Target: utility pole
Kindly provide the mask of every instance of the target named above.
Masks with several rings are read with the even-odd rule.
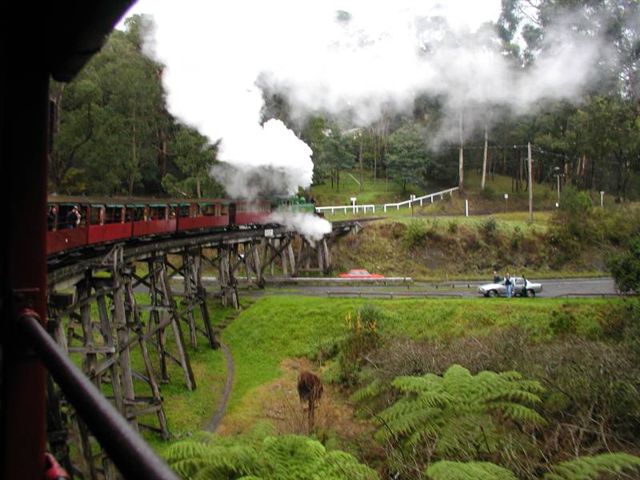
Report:
[[[529,201],[529,222],[533,222],[533,195],[532,166],[532,160],[531,145],[528,141],[528,179]]]
[[[460,140],[459,155],[459,189],[461,193],[464,189],[464,158],[463,135],[463,116],[461,108],[459,119],[459,136]]]
[[[488,127],[485,122],[484,142],[483,165],[482,171],[481,188],[483,190],[485,189],[486,173],[487,166],[488,150]]]

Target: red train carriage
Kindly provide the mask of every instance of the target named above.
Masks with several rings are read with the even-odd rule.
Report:
[[[177,230],[182,231],[197,230],[227,227],[233,222],[229,212],[233,210],[233,205],[229,200],[215,199],[213,200],[202,200],[179,203],[177,210],[177,215],[178,221]]]
[[[224,199],[201,199],[176,203],[144,200],[119,199],[115,198],[108,201],[97,199],[88,200],[81,197],[50,197],[49,204],[47,243],[47,254],[52,255],[60,252],[90,245],[94,245],[136,238],[171,234],[177,232],[201,231],[211,229],[219,229],[235,226],[262,225],[268,223],[272,203],[268,200],[246,200],[232,201]]]
[[[121,204],[100,204],[92,203],[89,207],[88,244],[106,243],[130,238],[132,234],[132,226],[127,217],[127,209],[125,205]]]
[[[132,235],[136,237],[167,234],[174,233],[177,228],[177,223],[176,210],[178,205],[174,203],[170,204],[164,203],[138,203],[128,205],[133,225],[133,231]]]
[[[84,204],[69,202],[50,202],[47,222],[48,226],[47,235],[47,255],[54,254],[66,250],[70,250],[85,246],[88,241],[88,229],[86,220],[91,208],[88,204]]]
[[[236,203],[235,225],[259,225],[268,223],[268,218],[271,212],[271,202],[268,200],[238,200]]]

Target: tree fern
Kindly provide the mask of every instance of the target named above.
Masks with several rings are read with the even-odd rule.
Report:
[[[545,475],[543,480],[594,480],[599,478],[603,475],[620,474],[633,472],[637,475],[640,474],[640,458],[635,456],[623,453],[609,453],[593,456],[583,456],[570,461],[563,462],[553,467],[552,472]],[[630,478],[626,474],[624,478]]]
[[[320,442],[304,436],[288,435],[284,436],[268,436],[259,442],[248,438],[225,439],[213,437],[200,442],[192,440],[177,443],[168,450],[166,455],[168,463],[182,478],[192,480],[254,479],[259,478],[274,480],[314,479],[321,480],[372,480],[378,478],[376,473],[368,467],[359,463],[355,457],[344,452],[334,451],[328,452]]]
[[[605,475],[607,479],[618,478],[631,478],[631,473],[635,479],[640,470],[640,458],[626,453],[608,453],[594,456],[588,456],[580,457],[570,461],[560,463],[552,468],[552,472],[545,475],[543,480],[596,480]],[[428,478],[435,480],[516,480],[516,476],[509,470],[489,462],[469,462],[439,461],[431,465],[425,472]]]
[[[499,373],[484,371],[474,376],[466,369],[458,365],[452,365],[441,377],[430,373],[420,377],[401,376],[395,379],[391,385],[403,394],[399,400],[380,414],[381,428],[377,435],[382,440],[397,439],[406,444],[429,443],[439,455],[472,455],[483,452],[490,452],[496,448],[499,440],[498,424],[494,414],[499,413],[501,417],[525,424],[543,425],[544,420],[532,407],[540,402],[539,394],[543,390],[539,383],[522,379],[518,372]]]
[[[440,461],[431,465],[425,472],[428,477],[433,480],[517,480],[517,477],[509,470],[489,462],[462,462]]]
[[[380,380],[376,379],[363,387],[357,390],[350,397],[351,401],[356,402],[360,402],[364,400],[372,398],[380,394],[385,389],[383,384]]]

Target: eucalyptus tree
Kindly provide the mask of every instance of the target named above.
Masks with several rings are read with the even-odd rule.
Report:
[[[202,135],[196,130],[183,125],[179,125],[174,139],[169,145],[169,154],[174,161],[180,172],[178,177],[169,173],[162,178],[162,185],[166,192],[175,196],[194,196],[198,198],[205,196],[221,196],[223,192],[222,188],[211,178],[210,171],[217,159],[218,143],[212,145],[206,137]]]
[[[166,129],[172,120],[167,113],[161,80],[162,66],[142,53],[142,38],[150,27],[143,17],[135,16],[127,20],[126,31],[114,31],[100,53],[94,56],[87,66],[74,81],[65,86],[55,86],[51,93],[58,108],[59,126],[54,145],[51,162],[52,190],[70,193],[115,194],[143,191],[146,185],[153,184],[159,185],[158,164],[159,129]]]
[[[407,122],[402,126],[390,135],[389,140],[387,160],[388,163],[387,170],[390,177],[402,186],[403,192],[406,192],[408,184],[422,178],[427,171],[428,157],[425,139],[423,130],[416,124],[412,122]]]
[[[340,172],[353,167],[355,158],[353,141],[349,136],[343,134],[336,125],[324,130],[324,138],[321,143],[322,147],[319,159],[321,163],[327,166],[330,173],[331,181],[331,186],[338,191],[340,190]]]

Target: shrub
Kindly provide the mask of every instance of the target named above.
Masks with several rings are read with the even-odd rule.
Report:
[[[339,349],[338,361],[340,374],[339,381],[346,385],[354,384],[358,373],[366,355],[381,346],[381,337],[378,331],[378,323],[383,319],[384,313],[379,307],[371,304],[365,304],[356,313],[355,317],[350,314],[346,318],[348,330],[346,335],[340,344]]]
[[[611,256],[608,260],[607,264],[615,281],[617,289],[623,293],[640,293],[640,238],[637,238],[631,242],[628,249],[623,253]]]
[[[575,316],[565,310],[555,310],[551,312],[551,319],[549,323],[549,326],[554,336],[560,336],[570,334],[575,334],[577,329],[577,322]]]
[[[404,233],[404,237],[405,241],[409,247],[419,246],[423,244],[427,237],[427,227],[424,221],[418,220],[411,220],[408,224],[406,229]]]
[[[489,218],[481,224],[480,231],[488,238],[492,238],[496,235],[497,231],[497,221],[493,218]]]
[[[485,185],[485,189],[480,192],[481,198],[488,200],[495,200],[498,196],[496,192],[492,187],[487,185],[486,187]]]
[[[630,443],[636,444],[640,435],[640,350],[640,305],[633,303],[628,310],[621,342],[613,345],[609,336],[606,342],[583,339],[574,335],[576,320],[569,312],[559,311],[551,321],[552,327],[561,337],[542,343],[533,342],[520,327],[498,332],[486,337],[470,337],[444,341],[419,342],[405,339],[392,340],[385,348],[369,355],[372,365],[376,366],[367,370],[369,385],[357,393],[356,400],[367,402],[367,407],[378,411],[398,399],[397,393],[389,392],[388,386],[394,378],[407,375],[419,376],[429,372],[442,375],[451,364],[460,364],[473,373],[485,370],[500,371],[517,370],[527,377],[540,380],[547,390],[542,397],[541,413],[549,422],[549,428],[542,429],[536,449],[529,454],[528,463],[535,464],[562,459],[568,449],[577,454],[593,453],[608,448],[621,448]],[[509,466],[519,473],[523,473],[521,462]],[[624,313],[615,311],[616,318]]]
[[[591,199],[587,193],[579,190],[572,186],[566,186],[562,194],[559,210],[575,217],[579,217],[588,212],[592,208],[593,204]]]

